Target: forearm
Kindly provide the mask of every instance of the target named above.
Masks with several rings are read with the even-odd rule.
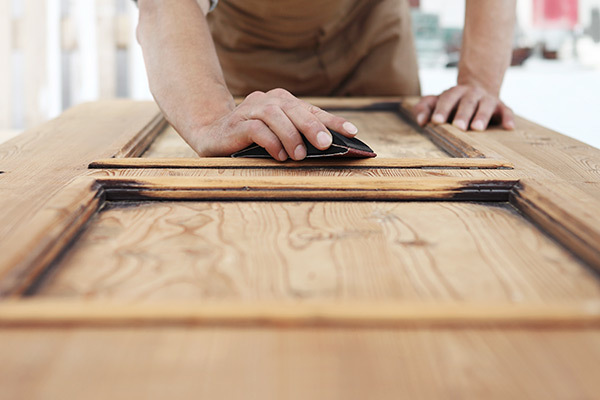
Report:
[[[182,0],[168,2],[153,0],[139,0],[140,16],[137,33],[143,51],[151,91],[161,109],[169,121],[187,141],[189,135],[201,126],[211,123],[216,117],[228,112],[234,108],[234,101],[227,88],[206,21],[205,16],[208,6],[208,1]]]
[[[492,94],[498,95],[506,70],[510,64],[512,49],[515,18],[516,0],[466,0],[466,8],[465,29],[464,29],[458,80],[458,85],[475,85],[480,86]]]

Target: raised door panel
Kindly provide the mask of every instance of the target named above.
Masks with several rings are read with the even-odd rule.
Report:
[[[574,146],[567,138],[520,120],[516,132],[461,133],[450,126],[416,128],[395,99],[320,99],[313,101],[351,119],[380,157],[372,160],[324,160],[280,163],[268,160],[198,159],[164,122],[153,105],[127,102],[87,104],[0,148],[0,255],[0,356],[6,361],[0,369],[0,387],[11,397],[175,397],[280,398],[448,397],[469,398],[592,398],[600,390],[594,367],[599,361],[600,285],[595,269],[600,268],[600,204],[595,166],[600,165],[598,150]]]
[[[588,301],[600,298],[600,283],[580,261],[544,234],[507,203],[445,202],[299,202],[257,201],[197,202],[110,202],[91,221],[72,247],[52,266],[30,295],[46,298],[143,301],[154,300],[208,300],[223,301],[306,300],[440,302],[531,304]]]

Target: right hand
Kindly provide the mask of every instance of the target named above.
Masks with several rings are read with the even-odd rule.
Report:
[[[251,93],[237,107],[211,122],[186,134],[186,140],[200,156],[227,156],[255,143],[266,149],[275,160],[284,161],[289,158],[296,160],[305,159],[307,152],[302,138],[303,134],[313,146],[321,150],[329,148],[332,142],[332,137],[327,127],[349,137],[354,137],[358,131],[356,127],[345,119],[331,114],[297,98],[284,89],[274,89],[266,93],[260,92]]]

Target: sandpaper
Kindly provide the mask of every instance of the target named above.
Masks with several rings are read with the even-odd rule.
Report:
[[[335,131],[330,130],[333,140],[332,144],[327,150],[320,150],[315,147],[303,136],[304,143],[308,152],[306,158],[334,157],[361,158],[369,158],[376,157],[376,153],[366,144],[357,138],[348,138]],[[270,154],[263,148],[257,144],[253,144],[248,147],[233,154],[232,157],[265,158],[272,158]]]

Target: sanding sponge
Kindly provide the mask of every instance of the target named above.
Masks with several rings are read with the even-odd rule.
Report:
[[[377,156],[370,147],[360,140],[356,138],[348,138],[335,131],[330,130],[333,140],[332,144],[327,150],[320,150],[316,148],[303,136],[304,143],[307,149],[307,154],[306,158],[335,157],[362,158],[371,158]],[[233,154],[232,157],[265,158],[272,158],[266,150],[258,145],[254,144]]]

